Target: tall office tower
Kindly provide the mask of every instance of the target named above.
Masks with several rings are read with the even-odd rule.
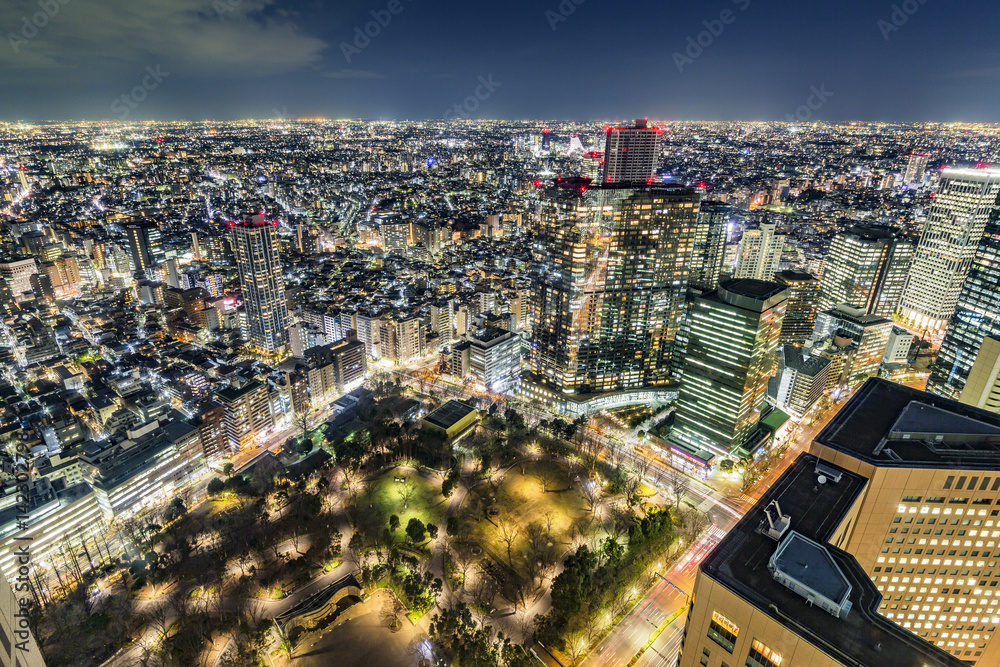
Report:
[[[752,229],[745,231],[739,245],[739,252],[734,277],[770,281],[778,271],[786,237],[776,233],[776,223],[762,223],[758,229]]]
[[[804,357],[801,348],[791,345],[785,345],[782,350],[782,367],[778,383],[777,406],[800,417],[810,410],[822,395],[826,387],[831,365],[830,360],[819,356]]]
[[[148,223],[127,224],[126,229],[134,271],[142,273],[148,277],[152,268],[166,259],[162,241],[162,235],[158,226],[154,223]]]
[[[818,299],[818,288],[819,282],[810,273],[790,270],[776,272],[774,282],[789,288],[789,296],[787,301],[786,312],[781,331],[779,343],[802,346],[813,333]]]
[[[541,146],[541,150],[544,152],[549,152],[551,149],[551,134],[547,127],[542,133]]]
[[[684,373],[671,440],[696,451],[712,451],[723,454],[736,450],[745,444],[759,422],[769,379],[775,372],[777,346],[788,297],[788,288],[776,283],[746,279],[722,280],[718,289],[695,298],[690,311],[690,338],[685,360]]]
[[[938,193],[931,207],[913,262],[899,308],[900,313],[909,325],[937,336],[942,334],[955,309],[963,286],[990,216],[996,211],[1000,189],[1000,170],[966,169],[948,169],[943,172]]]
[[[910,156],[903,180],[906,185],[920,184],[926,171],[929,157],[927,154],[913,153]]]
[[[907,590],[906,599],[869,580],[866,553],[860,555],[843,542],[855,522],[870,519],[857,508],[871,505],[883,483],[802,453],[698,567],[676,667],[719,667],[723,665],[758,667],[969,667],[969,663],[950,653],[966,653],[956,647],[982,644],[986,635],[971,628],[990,627],[985,614],[968,614],[963,599],[965,577],[957,587],[942,586],[944,577],[923,577],[925,572],[939,572],[938,567],[923,566],[919,577],[910,562],[931,559],[892,556],[900,561],[899,573],[886,579],[928,582],[920,588],[909,585],[891,587]],[[911,539],[902,530],[924,533],[923,525],[894,526],[903,542]],[[880,608],[891,605],[905,628],[880,613]],[[897,508],[886,505],[876,509],[891,517]],[[927,526],[943,518],[920,516]],[[911,629],[940,645],[915,637]],[[910,552],[923,552],[925,548],[907,547]],[[896,542],[896,535],[889,535],[885,542]],[[897,568],[878,566],[887,573]]]
[[[867,315],[861,310],[846,304],[842,304],[834,308],[817,313],[814,332],[812,338],[814,353],[820,353],[823,348],[834,348],[848,354],[849,360],[841,369],[842,377],[840,383],[850,385],[857,384],[878,373],[887,348],[893,325],[891,320],[877,315]]]
[[[961,396],[971,369],[984,339],[989,336],[1000,336],[1000,233],[1000,211],[995,211],[991,216],[978,245],[972,265],[948,325],[947,330],[928,382],[928,391],[950,398],[956,399]]]
[[[689,271],[699,208],[700,193],[696,189],[654,187],[636,191],[617,205],[606,258],[602,255],[598,260],[598,276],[594,279],[599,285],[602,266],[606,262],[595,330],[580,352],[588,375],[582,391],[598,392],[663,383],[679,373],[682,354],[676,342],[684,319]]]
[[[845,490],[843,482],[825,474],[827,485],[818,485],[814,476],[808,486],[820,490],[797,512],[782,500],[782,506],[792,515],[792,525],[808,519],[809,507],[823,508],[824,522],[832,531],[830,542],[855,557],[865,574],[859,580],[871,580],[883,597],[877,612],[967,663],[984,667],[1000,664],[998,601],[1000,545],[1000,519],[995,513],[1000,506],[1000,415],[880,379],[869,379],[813,441],[808,452],[867,479],[854,501],[843,505],[823,496],[830,490]],[[863,664],[903,664],[883,642],[882,659]],[[857,643],[870,645],[877,639],[868,636]],[[915,664],[946,664],[939,661],[923,661]]]
[[[961,403],[984,409],[993,412],[1000,413],[1000,337],[989,336],[984,339],[969,374],[960,398]]]
[[[913,244],[899,233],[895,228],[872,225],[857,225],[837,235],[831,243],[830,250],[824,263],[820,288],[819,309],[824,310],[842,303],[852,304],[870,314],[891,317],[897,309],[913,256]]]
[[[289,319],[276,231],[277,222],[270,222],[260,215],[254,215],[239,223],[229,223],[250,330],[250,343],[262,351],[274,352],[286,344]]]
[[[702,201],[695,229],[694,251],[692,257],[689,284],[692,287],[703,290],[711,290],[717,287],[722,272],[731,207],[726,203],[715,201]]]
[[[604,163],[603,183],[648,183],[654,178],[659,158],[659,148],[660,130],[656,128],[649,128],[646,119],[638,119],[633,127],[607,127]]]
[[[32,291],[31,276],[38,274],[38,266],[33,258],[15,259],[0,262],[0,276],[6,280],[15,300],[19,300],[24,293]]]

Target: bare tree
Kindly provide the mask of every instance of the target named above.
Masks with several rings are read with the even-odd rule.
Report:
[[[585,480],[581,485],[581,492],[588,503],[589,507],[589,511],[593,512],[600,500],[603,494],[603,486],[594,480]]]
[[[511,551],[512,545],[518,537],[520,533],[520,529],[516,522],[506,515],[499,518],[497,522],[497,536],[506,546],[507,551],[508,565],[513,568]]]
[[[382,622],[388,627],[395,632],[400,628],[399,616],[406,608],[402,601],[393,593],[387,589],[380,614]]]
[[[556,477],[550,465],[542,465],[536,467],[536,475],[539,481],[542,486],[543,492],[548,492],[550,487],[554,484]]]
[[[408,477],[404,477],[402,482],[399,485],[400,498],[402,499],[404,509],[406,509],[410,500],[413,496],[416,490],[416,488],[412,481]]]

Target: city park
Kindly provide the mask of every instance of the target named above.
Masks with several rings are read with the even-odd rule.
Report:
[[[117,523],[128,558],[101,558],[89,572],[77,565],[42,589],[33,613],[33,627],[49,665],[90,664],[206,665],[323,664],[322,646],[341,634],[360,632],[349,623],[366,611],[380,622],[364,632],[385,633],[382,649],[396,651],[384,664],[418,664],[444,658],[455,664],[528,665],[537,661],[527,650],[533,641],[565,664],[577,664],[642,596],[666,562],[692,543],[707,525],[707,517],[683,497],[692,480],[677,472],[656,480],[660,493],[648,481],[657,475],[641,463],[626,468],[624,454],[587,436],[587,421],[540,420],[530,425],[514,407],[481,400],[472,424],[452,439],[411,419],[415,407],[431,409],[444,402],[443,396],[413,391],[385,377],[374,378],[372,400],[360,403],[349,425],[308,427],[277,456],[265,455],[238,473],[228,464],[208,483],[206,500],[190,504],[182,494],[164,506]],[[358,582],[358,591],[298,617],[296,611],[323,598],[347,576]],[[365,643],[340,641],[341,650]]]

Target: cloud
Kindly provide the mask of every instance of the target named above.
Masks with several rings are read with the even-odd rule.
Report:
[[[978,68],[962,70],[957,71],[951,74],[951,78],[968,79],[989,79],[991,80],[1000,79],[1000,67],[986,67],[984,68]]]
[[[8,0],[0,5],[0,26],[7,28],[7,44],[0,44],[1,79],[38,75],[39,70],[49,70],[47,78],[58,78],[59,74],[76,77],[84,70],[89,77],[146,63],[162,63],[188,75],[264,76],[293,70],[320,62],[326,43],[319,39],[303,35],[287,15],[274,7],[275,0],[55,0],[49,6],[59,6],[45,21],[34,20],[44,13],[38,0]],[[23,41],[16,38],[31,35]]]

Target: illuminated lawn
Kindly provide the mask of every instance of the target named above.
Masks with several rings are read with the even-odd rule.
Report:
[[[384,473],[370,483],[364,494],[359,494],[356,505],[360,524],[363,525],[367,534],[379,534],[388,524],[389,517],[394,514],[400,518],[400,526],[396,533],[397,542],[407,542],[405,530],[410,518],[416,518],[425,524],[441,524],[449,500],[440,495],[441,481],[435,478],[427,478],[412,470],[394,469]],[[405,487],[408,483],[412,490],[404,508]],[[396,479],[405,479],[406,483],[397,482]]]
[[[525,463],[523,475],[521,466],[516,465],[507,471],[494,494],[492,484],[483,484],[475,489],[473,498],[469,499],[463,508],[462,519],[463,528],[460,538],[466,535],[485,549],[500,563],[507,563],[507,543],[503,538],[503,523],[512,525],[515,536],[511,543],[511,561],[515,569],[531,549],[530,527],[532,523],[544,532],[542,543],[553,555],[563,553],[570,547],[594,536],[599,529],[599,523],[580,490],[581,484],[589,482],[584,472],[579,482],[575,480],[579,468],[569,475],[569,466],[562,462],[546,460]],[[535,547],[540,541],[535,537]]]

